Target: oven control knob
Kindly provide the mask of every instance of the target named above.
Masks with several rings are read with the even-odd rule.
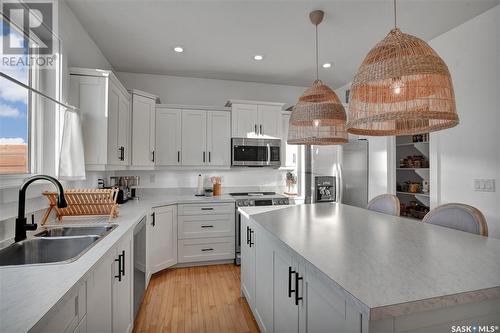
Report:
[[[249,205],[249,201],[248,200],[244,200],[243,203],[244,206],[248,206]]]
[[[249,203],[250,206],[254,206],[255,205],[254,200],[250,200]]]

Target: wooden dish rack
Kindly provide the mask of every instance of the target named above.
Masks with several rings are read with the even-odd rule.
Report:
[[[42,193],[48,198],[50,206],[44,215],[41,224],[45,224],[52,210],[55,209],[58,221],[60,220],[65,216],[109,216],[109,220],[119,215],[118,214],[118,205],[116,202],[119,189],[116,188],[112,189],[71,189],[63,191],[68,205],[66,208],[57,208],[57,192],[52,192],[46,191]]]

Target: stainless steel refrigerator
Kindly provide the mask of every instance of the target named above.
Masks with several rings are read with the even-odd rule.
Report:
[[[354,140],[344,145],[338,146],[314,146],[312,150],[312,179],[319,176],[330,176],[335,177],[335,201],[359,207],[366,208],[368,201],[368,140]],[[314,187],[311,193],[315,193],[316,189]],[[316,183],[312,180],[312,186]]]

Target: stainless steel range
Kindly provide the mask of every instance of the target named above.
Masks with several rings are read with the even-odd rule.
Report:
[[[236,250],[235,259],[235,264],[240,266],[241,250],[241,237],[240,233],[241,223],[241,216],[237,207],[256,206],[288,205],[291,204],[290,203],[288,198],[282,195],[277,194],[274,192],[240,192],[238,193],[230,193],[236,200],[236,225],[235,227],[236,231],[235,252]]]

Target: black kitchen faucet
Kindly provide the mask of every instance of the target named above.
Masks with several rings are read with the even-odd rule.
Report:
[[[60,182],[55,178],[47,175],[36,175],[26,179],[19,189],[18,216],[16,219],[15,236],[15,242],[21,241],[26,239],[26,230],[37,230],[37,224],[26,224],[27,220],[25,216],[25,210],[26,190],[28,186],[32,183],[37,180],[46,180],[52,182],[57,188],[58,195],[57,204],[57,208],[63,208],[67,207],[67,203],[64,195],[64,191],[62,186]]]

